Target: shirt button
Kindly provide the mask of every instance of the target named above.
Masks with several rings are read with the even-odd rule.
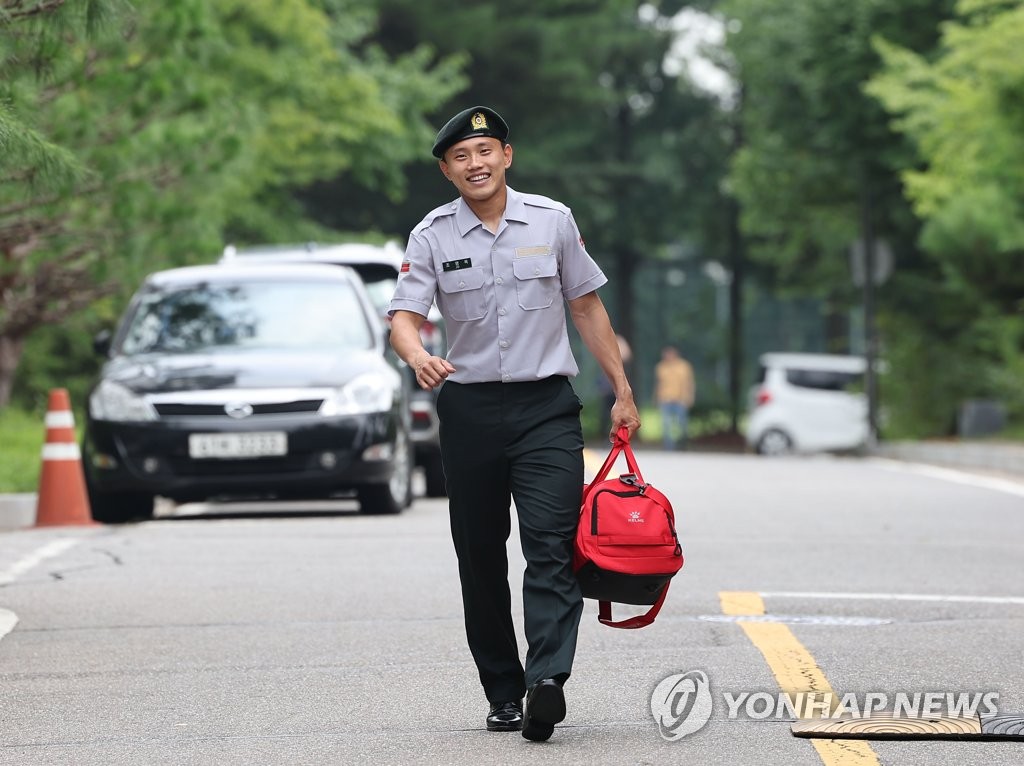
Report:
[[[503,375],[503,381],[507,382],[511,381],[511,375],[507,373],[506,373],[504,374]]]
[[[464,281],[460,281],[459,283],[459,287],[465,287],[465,283]]]
[[[507,310],[503,307],[499,308],[498,312],[499,316],[504,316],[507,314]]]
[[[495,280],[495,283],[499,285],[500,285],[504,282],[503,281],[501,277],[497,277]]]
[[[540,274],[540,270],[539,268],[535,268],[535,275],[539,275]]]
[[[502,340],[500,343],[500,347],[503,348],[508,348],[509,344],[510,343],[506,340]]]

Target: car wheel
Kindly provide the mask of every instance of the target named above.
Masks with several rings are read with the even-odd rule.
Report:
[[[431,498],[444,497],[447,495],[446,488],[446,483],[441,456],[437,453],[432,455],[424,461],[425,489],[426,496]]]
[[[793,442],[790,436],[783,431],[778,429],[771,429],[763,434],[756,447],[758,453],[762,455],[775,456],[788,454],[793,451]]]
[[[366,485],[358,489],[358,497],[361,512],[368,514],[397,514],[412,503],[412,472],[414,464],[411,445],[406,432],[400,429],[396,438],[394,467],[390,480],[384,484]]]
[[[93,488],[89,488],[89,498],[92,518],[96,521],[107,524],[115,524],[152,519],[154,514],[154,496],[146,493],[111,493],[99,492]]]

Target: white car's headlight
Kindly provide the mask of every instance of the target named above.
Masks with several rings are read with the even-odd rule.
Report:
[[[90,412],[94,420],[122,422],[132,422],[153,421],[157,419],[157,415],[153,407],[141,397],[120,384],[108,380],[100,383],[91,395],[89,400]]]
[[[332,416],[386,412],[390,410],[394,401],[396,381],[392,378],[378,373],[367,373],[357,377],[334,392],[332,396],[325,399],[319,411],[321,415]]]

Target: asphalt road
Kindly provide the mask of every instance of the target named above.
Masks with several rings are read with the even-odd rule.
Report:
[[[316,514],[188,515],[121,527],[34,529],[0,535],[0,764],[100,764],[767,764],[1007,765],[1024,763],[1024,742],[881,742],[834,747],[791,736],[791,716],[758,718],[758,707],[730,718],[726,694],[775,698],[788,676],[842,695],[950,693],[997,694],[999,713],[1024,713],[1024,485],[955,473],[923,473],[886,461],[823,458],[789,459],[639,452],[644,476],[674,500],[687,560],[655,625],[636,632],[601,627],[588,601],[573,678],[566,686],[569,713],[548,743],[483,730],[486,709],[464,641],[457,578],[444,501],[422,499],[399,517],[362,517],[345,503]],[[664,738],[651,714],[651,698],[663,678],[697,669],[708,677],[714,710],[705,727],[674,742]],[[513,539],[512,581],[523,567]]]

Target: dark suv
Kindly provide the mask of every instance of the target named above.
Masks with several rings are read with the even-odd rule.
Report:
[[[222,264],[252,264],[299,263],[345,265],[355,270],[361,277],[380,316],[387,322],[386,314],[399,274],[404,255],[400,246],[393,241],[382,245],[360,243],[283,245],[254,247],[241,250],[229,245],[220,260]],[[414,371],[402,364],[410,383],[411,436],[415,449],[416,464],[424,470],[427,497],[442,497],[446,495],[445,480],[441,461],[436,408],[437,390],[425,391],[416,384]],[[421,338],[427,351],[433,355],[444,357],[447,349],[444,321],[435,306],[421,329]]]
[[[181,502],[214,499],[263,498],[322,498],[355,493],[364,512],[397,513],[410,504],[413,466],[407,381],[400,371],[362,281],[351,269],[321,266],[228,267],[215,265],[168,270],[150,275],[133,298],[113,337],[98,338],[97,350],[109,357],[89,397],[83,452],[87,486],[95,519],[109,523],[152,516],[156,494]]]

